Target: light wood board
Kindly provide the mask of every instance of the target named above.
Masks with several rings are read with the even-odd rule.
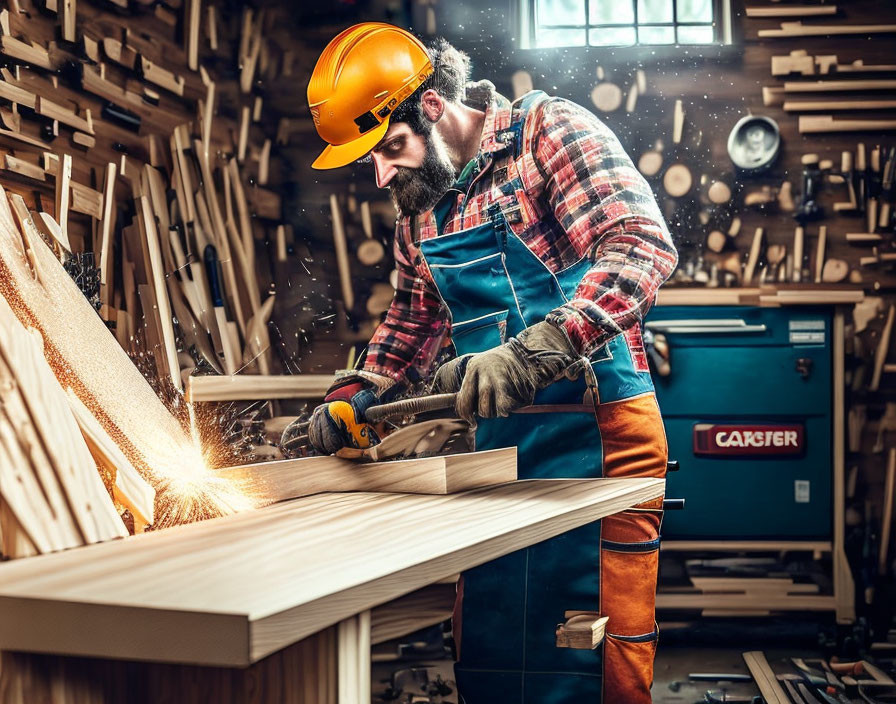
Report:
[[[516,447],[470,453],[384,462],[364,463],[328,456],[283,460],[234,467],[218,470],[219,474],[231,479],[264,504],[330,491],[398,492],[402,493],[445,494],[517,480],[517,460]]]
[[[334,380],[333,375],[323,374],[266,375],[246,375],[224,376],[197,376],[188,378],[186,395],[189,401],[221,401],[296,398],[322,398]]]
[[[461,571],[663,495],[665,482],[659,478],[526,480],[447,496],[400,494],[325,494],[298,499],[257,510],[137,536],[129,539],[0,565],[0,649],[243,667],[344,619]]]

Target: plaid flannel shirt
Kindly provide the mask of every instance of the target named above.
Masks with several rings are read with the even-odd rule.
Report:
[[[616,335],[625,334],[637,367],[647,370],[639,323],[654,301],[659,287],[677,266],[677,252],[651,190],[610,129],[588,111],[565,99],[549,98],[528,114],[520,154],[510,171],[519,176],[523,192],[507,191],[508,169],[489,169],[470,185],[463,213],[459,209],[466,193],[459,190],[445,226],[445,234],[476,226],[487,220],[487,210],[497,199],[502,206],[508,198],[519,200],[520,215],[508,223],[515,233],[555,273],[588,256],[592,264],[569,302],[553,310],[546,319],[564,329],[577,351],[588,356]],[[364,369],[403,383],[415,383],[430,376],[443,348],[450,345],[450,316],[440,297],[417,243],[438,236],[434,215],[431,211],[415,217],[402,216],[397,223],[394,250],[399,283],[389,311],[371,339]],[[506,146],[495,134],[511,125],[515,108],[486,81],[468,86],[466,103],[486,110],[478,163]]]

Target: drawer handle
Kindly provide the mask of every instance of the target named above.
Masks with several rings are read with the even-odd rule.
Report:
[[[761,333],[767,331],[767,326],[763,324],[749,325],[742,319],[679,319],[681,320],[653,321],[646,323],[647,328],[656,332],[686,334],[728,334]]]

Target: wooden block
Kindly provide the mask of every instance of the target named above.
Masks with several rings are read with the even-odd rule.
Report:
[[[431,494],[447,494],[516,480],[516,449],[511,448],[472,453],[384,462],[362,463],[336,457],[315,457],[267,462],[218,470],[219,474],[245,487],[266,504],[328,491],[377,491]]]
[[[0,98],[2,98],[31,109],[35,109],[37,104],[37,97],[32,93],[5,80],[0,80]]]
[[[558,625],[555,632],[556,647],[592,650],[598,647],[604,638],[608,617],[601,617],[597,612],[567,612],[567,621]],[[570,613],[576,614],[569,617]]]
[[[681,141],[685,117],[682,100],[677,99],[674,106],[673,125],[673,142],[678,145]]]
[[[93,149],[96,145],[96,138],[88,134],[80,132],[75,132],[72,137],[72,142],[76,145],[84,148],[88,150]]]
[[[8,35],[0,36],[0,52],[10,57],[49,71],[56,70],[50,59],[49,54],[45,49],[31,44]]]
[[[59,0],[61,3],[60,13],[61,34],[64,41],[72,43],[76,41],[76,0]]]
[[[743,283],[746,286],[750,286],[752,282],[762,245],[763,228],[757,228],[754,234],[750,252],[744,272]]]
[[[183,96],[185,83],[183,77],[177,75],[155,64],[145,57],[139,56],[140,73],[146,80],[179,96]]]
[[[665,482],[652,478],[520,481],[447,495],[383,494],[326,494],[302,498],[242,514],[92,547],[90,551],[59,553],[36,561],[22,560],[4,565],[0,593],[0,649],[243,667],[338,622],[446,577],[662,495]],[[53,629],[34,629],[39,622],[55,624]],[[74,627],[87,618],[91,629]],[[119,566],[129,565],[125,580]],[[240,559],[221,559],[238,553]]]
[[[17,158],[9,154],[4,154],[5,169],[29,178],[42,182],[46,180],[46,176],[45,172],[41,167]]]
[[[103,198],[103,194],[93,189],[78,183],[71,182],[71,210],[88,215],[98,220],[102,217]]]
[[[105,54],[110,60],[131,70],[135,70],[137,67],[138,53],[118,40],[111,37],[105,37],[102,41],[103,49]]]
[[[806,52],[797,50],[786,56],[773,56],[771,60],[771,72],[773,76],[786,75],[793,73],[799,73],[803,75],[813,75],[815,72],[815,63],[812,56],[808,56]]]

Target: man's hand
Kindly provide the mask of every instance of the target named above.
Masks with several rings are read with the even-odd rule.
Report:
[[[318,453],[330,455],[345,447],[364,449],[378,443],[380,439],[373,428],[366,421],[364,414],[367,409],[381,401],[380,395],[391,386],[391,381],[365,371],[339,380],[329,389],[324,403],[315,408],[309,420],[297,419],[284,430],[281,439],[281,447],[285,448],[305,439]]]
[[[579,358],[564,332],[547,322],[540,322],[522,331],[516,338],[512,338],[503,345],[481,353],[464,355],[448,362],[439,368],[434,379],[432,393],[458,393],[456,408],[459,417],[472,423],[475,415],[485,418],[504,417],[514,410],[532,404],[536,391],[547,386]]]

